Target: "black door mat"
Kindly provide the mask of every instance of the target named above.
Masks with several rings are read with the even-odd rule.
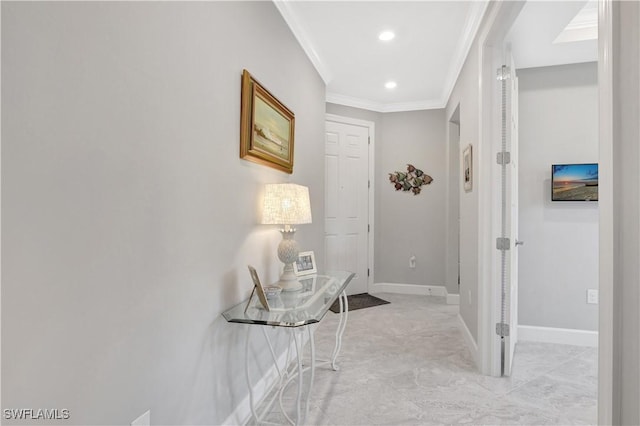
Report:
[[[390,302],[381,299],[377,297],[371,295],[367,293],[363,293],[361,294],[351,295],[347,297],[348,299],[348,310],[351,311],[380,305],[389,304]],[[340,308],[339,299],[337,299],[330,308],[331,311],[335,313],[340,313]]]

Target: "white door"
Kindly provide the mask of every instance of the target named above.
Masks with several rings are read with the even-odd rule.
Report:
[[[368,171],[369,127],[326,120],[325,157],[325,270],[347,270],[356,274],[347,289],[348,294],[368,293],[368,204],[369,182]]]
[[[518,248],[520,244],[518,240],[518,106],[518,81],[515,71],[515,65],[511,54],[507,51],[507,75],[505,91],[506,107],[504,128],[506,140],[506,151],[510,153],[510,159],[506,167],[506,177],[505,193],[503,194],[506,211],[505,222],[506,235],[509,239],[509,249],[505,254],[506,263],[504,266],[506,274],[504,309],[505,321],[509,328],[509,332],[505,338],[505,354],[503,364],[504,375],[511,375],[517,340],[518,314]]]

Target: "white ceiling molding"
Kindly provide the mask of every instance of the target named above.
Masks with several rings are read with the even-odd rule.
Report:
[[[590,0],[586,4],[569,23],[553,42],[553,44],[562,43],[566,43],[590,40],[597,40],[598,36],[598,3],[594,0]]]
[[[454,59],[449,70],[440,98],[398,103],[382,103],[335,93],[327,93],[325,101],[337,104],[379,112],[395,112],[445,108],[449,98],[463,66],[481,23],[489,2],[488,0],[478,0],[471,3],[465,21],[464,32],[460,38],[454,54]],[[287,0],[272,0],[303,49],[327,86],[332,78],[332,72],[319,56],[316,49],[297,15]]]
[[[383,113],[394,112],[400,112],[420,110],[441,109],[447,106],[439,100],[433,100],[409,102],[397,103],[389,103],[385,104],[353,97],[346,96],[334,93],[326,93],[326,102],[357,108]]]
[[[465,26],[465,32],[461,38],[453,61],[446,80],[441,97],[442,104],[446,105],[450,97],[456,83],[480,26],[489,3],[487,0],[473,2],[467,14]]]
[[[295,14],[290,6],[288,1],[284,0],[273,0],[273,2],[294,35],[326,85],[331,81],[332,76],[331,72],[318,55],[317,52]]]

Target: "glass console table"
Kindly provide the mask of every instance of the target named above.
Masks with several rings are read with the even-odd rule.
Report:
[[[338,369],[336,362],[340,349],[348,315],[348,304],[345,289],[355,274],[344,271],[332,271],[322,275],[311,275],[298,277],[303,286],[301,290],[284,292],[273,298],[268,299],[270,310],[264,309],[257,297],[245,301],[224,312],[223,316],[228,322],[286,328],[290,333],[289,353],[294,347],[298,366],[292,370],[286,364],[282,370],[278,365],[278,360],[266,330],[262,327],[264,335],[269,347],[274,364],[280,376],[280,389],[278,393],[281,410],[288,421],[292,424],[304,424],[308,411],[316,364],[313,324],[320,322],[335,301],[339,299],[340,311],[340,319],[336,332],[336,340],[331,359],[323,362],[331,365],[334,370]],[[282,396],[286,388],[296,378],[298,383],[295,421],[283,409]],[[245,352],[246,366],[245,372],[249,391],[252,416],[260,423],[262,416],[258,415],[255,405],[251,381],[249,374],[249,346],[252,327],[247,327]],[[302,362],[304,338],[298,335],[307,332],[310,349],[311,366],[304,368]],[[301,417],[301,402],[303,386],[303,373],[310,370],[310,376],[304,413]],[[272,401],[265,410],[271,409]],[[285,359],[290,360],[290,352]]]

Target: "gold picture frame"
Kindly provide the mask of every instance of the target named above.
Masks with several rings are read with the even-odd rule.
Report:
[[[472,153],[472,145],[470,144],[464,149],[463,153],[462,164],[463,180],[464,188],[465,192],[471,192],[473,187],[473,176]]]
[[[245,69],[242,76],[241,99],[240,158],[277,169],[290,174],[293,172],[294,154],[295,114],[291,111],[266,89]]]

